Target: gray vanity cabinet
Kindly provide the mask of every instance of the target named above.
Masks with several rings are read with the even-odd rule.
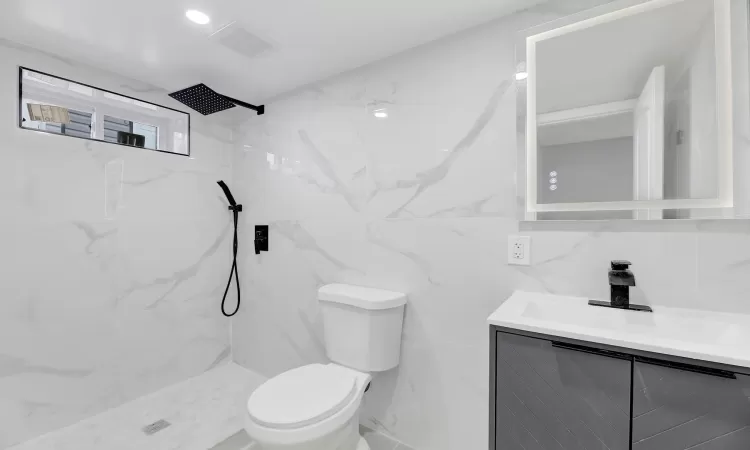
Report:
[[[750,448],[750,376],[712,369],[668,363],[635,357],[633,373],[633,450],[746,450]]]
[[[626,450],[630,448],[630,415],[631,359],[613,352],[592,352],[586,348],[508,333],[497,332],[495,344],[496,360],[494,364],[495,376],[493,418],[490,448],[498,450]]]
[[[490,450],[750,450],[750,374],[746,369],[707,362],[698,362],[671,356],[560,338],[496,327],[491,330],[490,401]]]

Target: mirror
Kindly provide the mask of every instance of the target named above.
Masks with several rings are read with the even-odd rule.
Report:
[[[176,110],[118,94],[22,67],[19,71],[20,83],[19,126],[24,129],[78,138],[94,140],[151,150],[189,156],[189,114]]]
[[[525,218],[533,220],[588,219],[668,219],[706,217],[706,213],[722,217],[733,205],[733,120],[731,30],[731,0],[620,1],[588,13],[589,17],[572,17],[564,24],[554,24],[525,36],[525,60],[520,62],[518,79],[525,97]]]

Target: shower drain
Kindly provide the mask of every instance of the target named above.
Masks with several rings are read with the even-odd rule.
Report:
[[[170,426],[171,423],[163,419],[157,421],[142,428],[143,433],[150,436]]]

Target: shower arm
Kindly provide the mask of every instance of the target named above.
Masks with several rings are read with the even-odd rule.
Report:
[[[261,105],[257,106],[232,98],[222,94],[218,94],[223,98],[228,101],[235,104],[257,112],[257,115],[263,115],[265,111],[265,105]]]

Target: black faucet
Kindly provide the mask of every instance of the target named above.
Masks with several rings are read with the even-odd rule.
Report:
[[[634,274],[627,268],[633,263],[623,260],[616,260],[611,262],[611,269],[608,276],[611,294],[611,305],[614,307],[625,308],[629,308],[629,288],[636,285]]]
[[[636,286],[635,277],[633,273],[628,269],[632,262],[623,260],[615,260],[611,262],[611,269],[608,274],[611,298],[610,302],[592,300],[588,301],[590,305],[632,310],[652,312],[650,307],[643,305],[630,305],[629,293],[630,287]]]

